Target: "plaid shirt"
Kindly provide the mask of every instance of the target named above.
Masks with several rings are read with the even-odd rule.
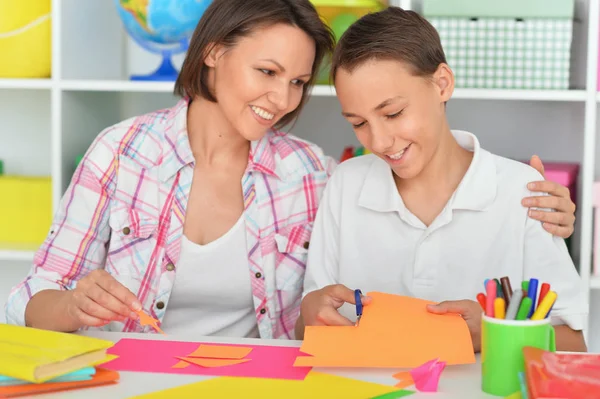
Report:
[[[24,325],[25,306],[33,295],[44,289],[74,290],[78,280],[93,270],[103,268],[137,295],[146,311],[159,320],[163,318],[173,286],[179,254],[186,208],[192,180],[194,161],[186,130],[187,100],[182,100],[174,107],[127,120],[105,130],[95,140],[77,169],[60,205],[47,238],[35,255],[34,264],[27,277],[11,291],[6,307],[6,316],[9,323]],[[295,322],[299,312],[307,251],[313,223],[324,187],[335,165],[317,146],[281,132],[271,131],[260,141],[252,142],[248,165],[242,179],[248,260],[255,310],[260,336],[264,338],[293,338]],[[130,320],[124,323],[110,322],[103,330],[130,332],[150,332],[151,328]]]

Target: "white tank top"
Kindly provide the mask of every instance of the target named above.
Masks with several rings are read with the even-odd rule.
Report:
[[[201,336],[259,337],[252,294],[246,243],[244,216],[243,214],[233,227],[221,237],[206,245],[199,245],[182,236],[180,258],[175,270],[176,276],[161,328],[168,334],[191,333]]]

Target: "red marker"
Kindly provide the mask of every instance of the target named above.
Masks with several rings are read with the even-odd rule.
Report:
[[[538,307],[550,289],[550,285],[548,283],[544,283],[541,285],[538,302]]]
[[[481,306],[484,312],[486,311],[486,298],[485,294],[481,293],[480,292],[477,296],[477,300]]]

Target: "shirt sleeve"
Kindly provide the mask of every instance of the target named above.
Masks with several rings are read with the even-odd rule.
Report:
[[[33,264],[26,278],[11,290],[5,308],[7,323],[25,326],[25,309],[30,299],[38,292],[49,289],[58,290],[69,290],[74,288],[77,281],[94,269],[103,268],[110,234],[108,223],[110,199],[109,193],[114,183],[117,160],[105,137],[101,135],[94,142],[77,168],[69,186],[59,204],[57,212],[52,222],[48,236],[35,254]]]
[[[572,260],[564,240],[547,232],[543,227],[541,222],[527,216],[525,229],[524,252],[524,279],[538,278],[538,288],[544,282],[550,284],[550,290],[557,292],[557,298],[551,312],[551,321],[553,325],[565,324],[574,330],[583,330],[587,324],[589,306],[585,288]],[[539,195],[536,193],[528,193],[532,196]]]
[[[341,208],[341,197],[340,186],[334,173],[327,183],[315,220],[311,237],[311,243],[308,255],[306,269],[304,279],[304,287],[303,298],[306,294],[332,284],[336,284],[338,280],[339,260],[339,216]]]

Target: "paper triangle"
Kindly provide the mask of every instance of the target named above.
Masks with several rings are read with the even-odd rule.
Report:
[[[203,367],[220,367],[234,365],[244,363],[249,361],[252,359],[213,359],[203,358],[181,357],[177,357],[177,358],[190,363]]]

